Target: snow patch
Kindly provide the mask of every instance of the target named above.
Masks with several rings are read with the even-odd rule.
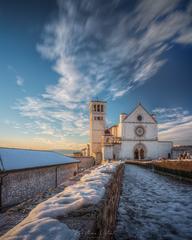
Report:
[[[55,219],[49,218],[44,218],[40,219],[36,219],[35,221],[29,222],[26,224],[20,224],[11,230],[6,235],[2,237],[2,239],[11,240],[16,240],[20,239],[25,240],[64,240],[62,239],[69,240],[78,240],[80,235],[78,231],[70,229],[63,223]]]

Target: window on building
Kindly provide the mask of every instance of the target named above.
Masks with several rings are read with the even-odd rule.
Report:
[[[94,116],[94,120],[103,120],[103,117],[101,116]]]
[[[101,112],[103,112],[103,105],[101,105]]]
[[[100,105],[97,105],[97,111],[100,112]]]
[[[140,115],[138,115],[137,118],[138,121],[142,121],[142,116]]]
[[[94,111],[96,111],[96,105],[94,105]]]

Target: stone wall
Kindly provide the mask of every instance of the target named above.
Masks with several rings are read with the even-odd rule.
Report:
[[[95,165],[95,161],[93,157],[84,157],[86,156],[78,157],[74,157],[74,156],[72,157],[80,161],[79,166],[80,171],[82,169],[87,169]]]
[[[89,239],[109,240],[113,239],[113,233],[115,226],[116,221],[116,217],[118,206],[120,194],[123,175],[124,169],[124,165],[122,164],[118,166],[111,180],[107,185],[105,195],[98,205],[90,205],[89,207],[81,208],[71,213],[66,217],[61,218],[60,221],[66,224],[70,228],[80,231],[80,239],[84,240]]]
[[[160,161],[154,161],[153,165],[157,166],[170,169],[176,170],[180,170],[190,172],[192,171],[192,160],[164,160]]]
[[[140,165],[141,166],[151,168],[155,170],[163,172],[169,174],[185,178],[192,178],[192,160],[154,160],[152,161],[126,161],[127,163],[132,164]]]
[[[78,169],[78,163],[71,163],[73,164],[68,164],[48,167],[25,170],[16,171],[12,172],[0,173],[1,185],[0,184],[1,192],[0,190],[1,196],[1,205],[0,207],[4,207],[16,204],[21,202],[31,197],[40,192],[43,192],[50,188],[53,188],[60,184],[65,180],[74,175],[74,174]]]
[[[56,167],[57,169],[57,185],[59,185],[65,181],[66,180],[75,175],[76,175],[76,174],[78,170],[78,164],[69,164],[65,165],[62,165],[58,167]]]
[[[186,178],[192,178],[192,160],[165,160],[163,161],[158,161],[154,162],[154,168],[157,170],[162,171],[167,173],[177,175]]]

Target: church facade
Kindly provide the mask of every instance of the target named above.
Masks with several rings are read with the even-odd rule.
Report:
[[[158,141],[158,124],[154,116],[147,111],[142,104],[138,104],[132,112],[128,114],[124,113],[120,114],[119,123],[109,128],[105,127],[106,106],[106,102],[100,101],[91,101],[90,106],[90,149],[91,155],[95,157],[98,161],[103,160],[126,160],[130,159],[141,160],[146,160],[162,158],[170,158],[173,145],[171,141]]]

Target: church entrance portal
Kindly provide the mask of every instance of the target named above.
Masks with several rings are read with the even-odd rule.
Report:
[[[138,149],[135,149],[134,154],[134,159],[139,159],[139,153]]]
[[[143,144],[139,144],[135,146],[134,151],[134,159],[137,160],[141,160],[145,158],[146,150],[145,151],[145,146]]]

